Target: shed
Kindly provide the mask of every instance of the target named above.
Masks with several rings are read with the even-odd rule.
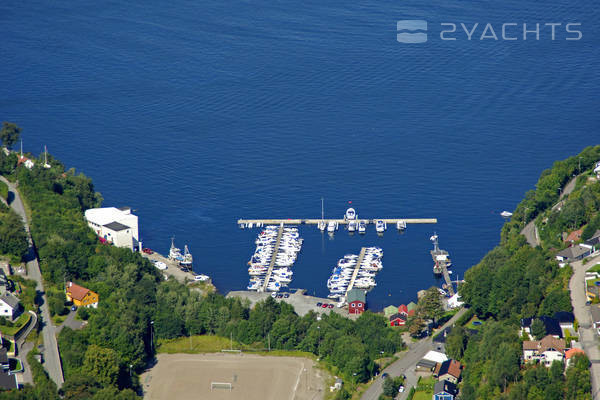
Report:
[[[385,307],[383,311],[384,311],[384,316],[389,317],[392,315],[396,314],[398,313],[398,309],[396,306],[392,305]]]
[[[347,292],[347,297],[348,309],[350,314],[359,314],[363,313],[366,307],[366,295],[364,290],[358,289],[353,289]]]

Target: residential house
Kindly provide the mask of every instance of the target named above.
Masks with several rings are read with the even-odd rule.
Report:
[[[407,309],[409,313],[409,315],[411,315],[410,312],[416,313],[417,304],[413,302],[411,302],[407,304]]]
[[[119,247],[124,247],[133,250],[141,250],[142,245],[139,241],[138,228],[138,217],[131,213],[131,209],[128,207],[114,208],[116,207],[107,207],[105,208],[98,208],[90,209],[85,211],[85,217],[89,225],[103,242],[105,241]]]
[[[579,354],[585,354],[583,350],[578,348],[571,348],[565,352],[566,366],[565,368],[568,368],[574,355]]]
[[[445,380],[436,382],[434,386],[434,390],[432,400],[454,400],[456,395],[458,394],[458,390],[455,384],[451,382]]]
[[[557,253],[555,257],[560,262],[564,263],[568,263],[580,260],[586,257],[591,254],[591,250],[588,248],[578,244],[579,245],[574,245],[563,250]]]
[[[34,166],[35,165],[33,161],[26,157],[22,155],[21,155],[18,160],[17,166],[18,165],[24,165],[26,168],[31,170]]]
[[[437,378],[440,382],[445,380],[457,384],[460,379],[462,370],[462,366],[459,361],[454,360],[450,359],[443,362],[437,364],[434,370],[433,376]]]
[[[525,361],[532,361],[539,360],[542,365],[550,366],[554,360],[562,362],[564,358],[566,345],[564,339],[558,339],[550,335],[548,335],[539,341],[523,341],[523,357]]]
[[[404,314],[397,313],[393,315],[389,316],[390,326],[404,326],[406,323],[406,318]]]
[[[76,284],[72,282],[67,282],[66,287],[66,297],[68,301],[72,301],[75,306],[80,307],[90,307],[97,308],[99,299],[98,294],[86,288]]]
[[[411,307],[410,310],[408,305],[401,304],[398,308],[397,312],[405,316],[405,319],[408,319],[409,316],[414,316],[416,313],[416,304],[415,307]],[[410,302],[409,305],[411,304]]]
[[[596,175],[597,179],[600,179],[600,162],[597,162],[593,171]]]
[[[22,309],[19,299],[11,294],[7,293],[0,297],[0,316],[10,319],[12,321],[21,313]]]
[[[6,390],[17,389],[18,387],[17,375],[16,374],[12,374],[3,370],[0,370],[0,388]]]
[[[591,238],[583,242],[580,246],[586,248],[590,249],[590,255],[596,255],[599,251],[600,253],[600,230],[597,230]]]
[[[449,358],[443,353],[435,351],[429,351],[416,365],[416,371],[426,371],[431,372],[435,368],[437,364],[442,363]]]
[[[525,318],[521,319],[521,329],[519,334],[522,336],[524,332],[528,334],[531,339],[532,335],[531,330],[531,325],[536,318],[542,321],[545,327],[545,334],[553,336],[557,338],[563,338],[562,331],[560,324],[558,320],[554,318],[545,316],[540,317],[535,317]]]
[[[398,309],[396,306],[392,305],[385,307],[383,311],[384,311],[384,316],[389,318],[390,316],[398,313]]]
[[[416,363],[416,371],[419,371],[430,372],[435,368],[438,363],[434,361],[425,359],[422,359]]]
[[[447,303],[449,308],[453,309],[456,308],[461,307],[464,303],[459,295],[459,293],[455,293],[454,295],[449,298],[448,297]]]
[[[366,295],[364,290],[358,289],[352,289],[347,292],[347,297],[348,309],[350,314],[361,314],[365,311],[366,305]]]
[[[583,232],[583,229],[578,229],[580,230],[577,230],[570,232],[564,240],[564,242],[569,243],[573,243],[580,240]]]
[[[555,319],[558,321],[560,327],[563,331],[568,329],[569,330],[574,330],[574,322],[575,318],[572,312],[571,312],[559,311],[561,312],[556,312],[553,317]]]
[[[596,329],[600,328],[600,305],[596,304],[592,305],[591,304],[590,310],[592,319],[592,323],[595,330]]]

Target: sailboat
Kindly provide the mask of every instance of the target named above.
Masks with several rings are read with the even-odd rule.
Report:
[[[327,225],[324,220],[324,200],[325,199],[321,198],[321,204],[322,208],[321,212],[322,216],[321,220],[318,224],[318,229],[323,232],[327,227]]]
[[[176,248],[174,244],[174,237],[171,237],[172,241],[170,249],[168,258],[172,260],[181,261],[183,261],[183,257],[179,248]]]
[[[43,166],[47,169],[51,168],[51,165],[48,164],[47,159],[47,149],[45,144],[44,149],[44,161],[45,161]]]

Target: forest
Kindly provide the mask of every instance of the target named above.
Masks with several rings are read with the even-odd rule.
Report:
[[[523,338],[518,337],[520,318],[550,316],[559,311],[572,311],[569,289],[569,280],[573,272],[569,265],[560,269],[554,255],[557,250],[568,245],[562,242],[562,232],[597,223],[600,200],[600,183],[585,184],[590,169],[600,158],[600,146],[586,148],[580,155],[555,163],[552,169],[543,172],[534,191],[530,191],[516,209],[512,219],[503,226],[500,244],[489,252],[481,261],[466,272],[464,284],[460,288],[461,297],[469,305],[471,314],[487,321],[479,333],[460,328],[454,329],[447,339],[447,349],[450,355],[464,362],[465,366],[462,388],[462,399],[591,399],[589,369],[589,360],[584,356],[562,374],[562,364],[549,368],[522,364],[520,358]],[[543,245],[532,248],[520,232],[527,221],[537,217],[537,224],[553,234],[540,234]],[[580,174],[575,189],[564,202],[560,209],[552,206],[559,201],[559,188],[573,178],[573,174]]]

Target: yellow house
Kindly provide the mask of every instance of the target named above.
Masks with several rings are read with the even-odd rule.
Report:
[[[66,287],[66,296],[68,301],[72,301],[75,306],[80,307],[90,307],[97,308],[99,299],[98,294],[86,288],[76,284],[72,282],[67,282]]]

